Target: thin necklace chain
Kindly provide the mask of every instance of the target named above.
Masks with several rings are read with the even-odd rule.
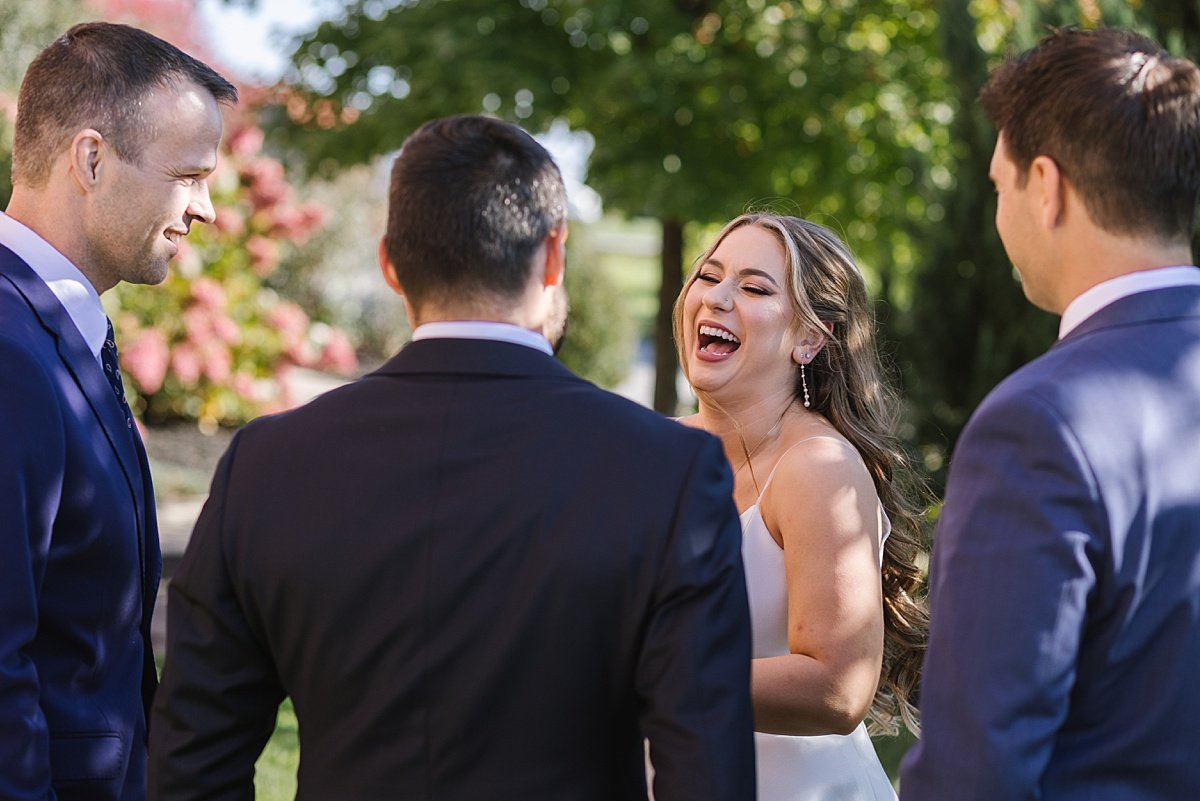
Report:
[[[777,435],[783,420],[793,403],[789,402],[775,422],[757,443],[753,449],[748,449],[740,427],[737,427],[738,440],[741,445],[745,459],[733,472],[734,477],[744,467],[749,466],[750,475],[757,494],[761,494],[762,490],[759,485],[753,469],[752,459],[768,442],[773,440]]]

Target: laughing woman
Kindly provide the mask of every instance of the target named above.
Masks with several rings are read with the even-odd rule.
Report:
[[[754,645],[752,682],[760,801],[876,801],[895,797],[863,724],[868,719],[876,731],[894,733],[901,721],[916,730],[913,704],[927,625],[926,609],[912,597],[920,581],[917,566],[919,515],[904,487],[917,487],[893,435],[894,401],[885,384],[872,338],[873,323],[863,279],[846,247],[827,229],[795,217],[753,214],[734,219],[721,232],[686,283],[675,310],[675,330],[683,368],[700,402],[697,414],[682,421],[720,436],[734,473],[734,499],[741,513]]]

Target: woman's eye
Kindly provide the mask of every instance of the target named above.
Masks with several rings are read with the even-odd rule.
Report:
[[[771,294],[770,291],[753,285],[748,285],[743,287],[744,291],[753,294],[763,296],[767,296]]]
[[[709,284],[714,284],[719,283],[719,279],[713,274],[702,273],[697,276],[697,281],[702,281]]]

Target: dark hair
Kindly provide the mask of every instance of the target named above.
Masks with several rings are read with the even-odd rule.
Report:
[[[729,233],[745,226],[756,226],[775,236],[785,252],[787,293],[796,319],[806,329],[827,330],[826,342],[809,365],[807,378],[812,410],[820,413],[856,448],[867,467],[893,530],[883,548],[882,578],[885,636],[883,661],[879,685],[868,715],[872,734],[898,734],[901,720],[913,733],[920,731],[915,701],[928,632],[928,612],[924,599],[918,595],[923,579],[917,563],[922,535],[922,504],[929,496],[922,479],[912,468],[896,436],[900,402],[887,381],[874,341],[874,320],[864,280],[847,246],[828,228],[797,217],[750,212],[733,220],[722,229],[685,282],[674,312],[675,341],[682,344],[683,300],[701,268]],[[793,398],[804,397],[800,369],[795,366]]]
[[[528,284],[530,260],[547,235],[566,220],[566,194],[561,176],[549,153],[521,128],[496,119],[477,115],[459,115],[426,122],[405,141],[393,165],[385,248],[407,297],[416,307],[427,301],[513,300]]]
[[[981,106],[1003,136],[1007,153],[1017,167],[1022,185],[1035,156],[1050,156],[1077,189],[1093,222],[1112,233],[1159,237],[1161,241],[1191,240],[1200,185],[1200,69],[1189,60],[1173,57],[1148,37],[1120,29],[1081,30],[1055,29],[1035,47],[998,67],[981,92]]]
[[[12,157],[12,182],[38,187],[45,182],[58,151],[81,129],[91,127],[102,133],[123,160],[139,164],[143,148],[155,132],[155,120],[144,117],[142,100],[150,90],[189,80],[207,89],[218,102],[237,103],[237,89],[214,70],[170,44],[142,30],[121,24],[97,22],[76,25],[40,52],[27,69],[19,94]]]

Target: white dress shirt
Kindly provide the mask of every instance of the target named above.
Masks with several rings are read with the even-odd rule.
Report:
[[[1076,297],[1065,309],[1061,318],[1058,338],[1062,339],[1071,331],[1098,311],[1116,301],[1131,295],[1158,289],[1187,286],[1200,286],[1200,269],[1194,266],[1174,266],[1129,273],[1097,284]]]
[[[0,212],[0,243],[17,255],[38,275],[63,306],[93,354],[98,361],[107,330],[108,320],[97,292],[89,280],[64,256],[38,234],[5,213]]]
[[[490,321],[440,321],[420,325],[412,333],[412,341],[443,338],[458,339],[480,339],[507,342],[537,349],[549,355],[553,355],[552,347],[542,334],[512,324]]]

